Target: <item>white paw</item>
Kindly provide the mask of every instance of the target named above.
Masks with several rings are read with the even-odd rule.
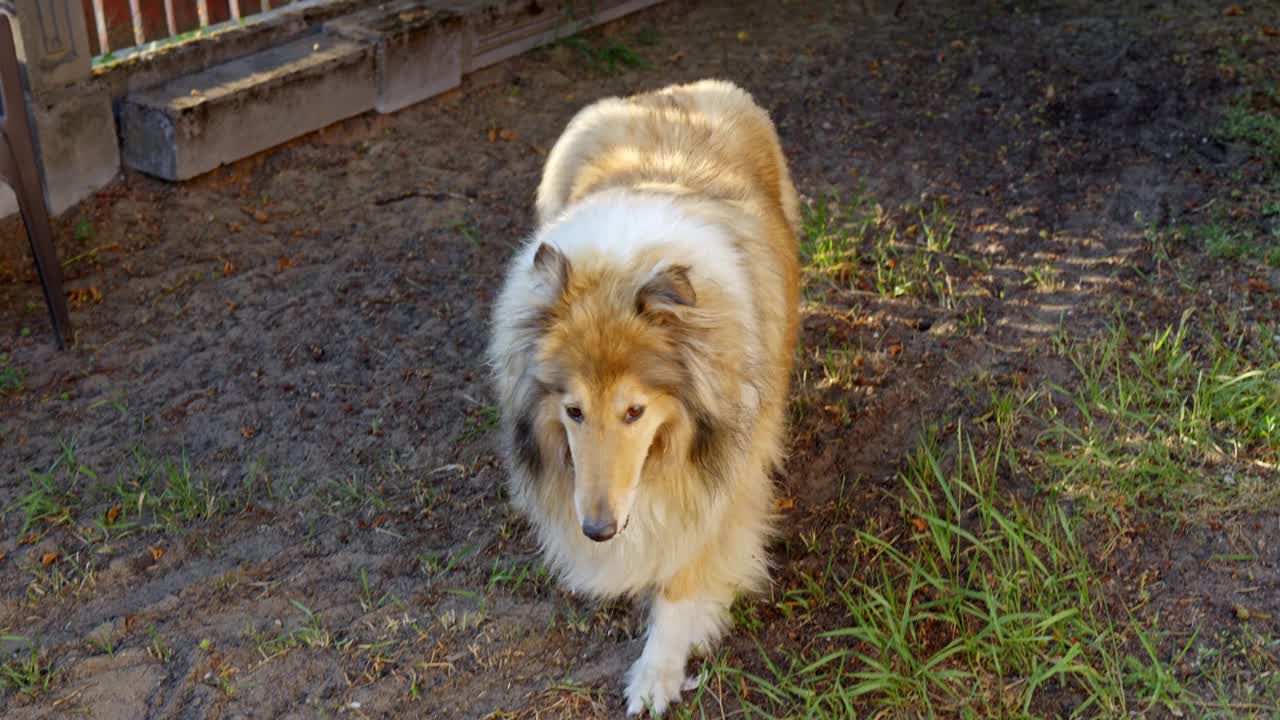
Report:
[[[643,658],[634,664],[629,674],[629,681],[625,693],[627,701],[627,716],[633,716],[648,708],[653,716],[661,716],[670,704],[679,702],[682,686],[685,682],[683,663],[661,664],[647,661]]]

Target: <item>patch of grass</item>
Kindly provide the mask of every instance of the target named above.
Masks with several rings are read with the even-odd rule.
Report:
[[[767,675],[742,675],[750,691],[744,702],[750,716],[850,717],[954,714],[976,717],[1003,717],[1027,714],[1040,694],[1050,690],[1073,697],[1077,715],[1123,714],[1128,704],[1118,650],[1121,640],[1104,612],[1096,577],[1066,515],[1052,502],[1040,508],[1004,507],[996,479],[1011,461],[1002,439],[980,451],[959,428],[952,456],[945,454],[936,436],[929,435],[899,478],[907,491],[901,507],[905,529],[898,540],[867,532],[857,532],[856,540],[868,553],[860,568],[832,583],[821,578],[801,579],[804,606],[833,607],[841,614],[837,629],[817,633],[818,641],[799,655],[765,656]]]
[[[821,280],[829,288],[866,290],[888,298],[912,297],[949,307],[953,306],[955,293],[947,262],[972,263],[972,259],[950,250],[957,225],[941,202],[929,207],[890,213],[862,192],[847,201],[823,196],[803,208],[801,256],[812,287],[814,280]]]
[[[509,593],[514,594],[518,593],[526,584],[535,590],[544,589],[550,585],[551,579],[549,570],[543,565],[536,561],[526,562],[516,561],[506,564],[502,563],[500,559],[495,558],[485,587],[487,592],[492,592],[496,589],[502,587]]]
[[[1058,351],[1072,363],[1076,375],[1068,387],[1054,387],[1057,398],[1067,400],[1066,413],[1051,405],[1044,412],[1051,418],[1041,439],[1049,445],[1043,455],[1056,489],[1113,515],[1131,507],[1184,520],[1273,505],[1280,500],[1280,488],[1274,483],[1274,468],[1280,460],[1280,348],[1264,329],[1249,331],[1229,319],[1226,333],[1215,334],[1213,321],[1195,322],[1189,310],[1178,324],[1152,333],[1135,333],[1118,319],[1102,337],[1059,340]]]
[[[27,565],[31,576],[25,588],[27,605],[34,607],[47,598],[63,597],[69,594],[78,596],[91,591],[96,587],[96,557],[91,553],[80,551],[67,554],[57,551],[47,563],[43,557]]]
[[[80,507],[82,483],[97,481],[97,472],[77,461],[74,443],[63,445],[62,451],[45,472],[28,472],[32,488],[18,499],[15,507],[22,513],[23,521],[18,534],[23,535],[38,528],[69,524],[74,521]]]
[[[475,545],[467,545],[457,550],[450,552],[441,552],[429,551],[422,553],[419,557],[420,564],[425,574],[434,577],[448,574],[478,552],[479,547]]]
[[[230,504],[217,490],[204,473],[193,467],[185,453],[177,460],[170,459],[156,460],[135,447],[133,468],[126,476],[118,479],[112,492],[119,501],[121,512],[116,522],[128,527],[129,522],[141,527],[173,530],[191,522],[211,520],[225,513]]]
[[[255,637],[257,648],[264,662],[295,648],[325,648],[333,646],[333,636],[324,626],[321,616],[305,605],[295,600],[290,600],[291,604],[303,614],[303,621],[300,626],[291,631],[273,638]]]
[[[362,609],[366,612],[380,608],[384,605],[390,596],[388,592],[379,596],[375,594],[370,585],[367,576],[366,570],[362,567],[359,574],[360,594],[360,602]]]
[[[160,635],[154,624],[149,624],[145,630],[149,639],[147,646],[147,654],[154,659],[162,664],[168,663],[173,654],[173,650],[163,639]]]
[[[558,44],[576,51],[593,71],[600,72],[607,75],[614,75],[624,68],[650,69],[652,64],[627,44],[615,38],[594,42],[581,35],[576,34],[559,40]],[[637,42],[645,43],[637,37]]]
[[[1024,285],[1030,287],[1042,290],[1055,290],[1062,288],[1062,282],[1058,276],[1058,271],[1050,263],[1042,263],[1024,269]]]
[[[354,508],[370,507],[376,510],[385,510],[390,507],[390,502],[383,492],[382,487],[355,477],[349,477],[330,481],[323,490],[333,505],[341,507]]]
[[[13,365],[11,356],[7,354],[0,354],[0,397],[5,397],[19,393],[23,389],[27,372]]]
[[[1261,103],[1256,103],[1246,100],[1229,108],[1224,116],[1223,131],[1228,137],[1234,140],[1247,142],[1257,147],[1262,153],[1265,160],[1273,167],[1280,167],[1280,92],[1273,88],[1268,91],[1253,94],[1263,99]],[[1254,109],[1253,104],[1269,104],[1271,111]]]
[[[487,405],[468,413],[464,421],[464,430],[456,437],[455,442],[461,444],[469,443],[493,432],[499,427],[499,414],[496,407]]]
[[[1259,261],[1271,266],[1280,268],[1280,237],[1273,236],[1269,237],[1262,236],[1253,227],[1239,227],[1220,222],[1214,222],[1198,227],[1197,233],[1209,255],[1218,259],[1233,260],[1245,259]]]
[[[5,690],[32,697],[37,697],[47,692],[60,674],[60,670],[54,667],[53,661],[47,657],[43,651],[33,647],[26,658],[15,658],[0,664],[0,688]]]

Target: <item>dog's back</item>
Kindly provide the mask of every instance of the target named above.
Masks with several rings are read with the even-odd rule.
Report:
[[[554,219],[565,207],[591,193],[616,186],[634,189],[681,187],[692,193],[736,201],[759,203],[781,214],[794,233],[799,227],[798,202],[772,121],[744,90],[726,81],[706,80],[624,98],[610,98],[589,106],[573,118],[549,156],[537,196],[538,221],[541,225]]]

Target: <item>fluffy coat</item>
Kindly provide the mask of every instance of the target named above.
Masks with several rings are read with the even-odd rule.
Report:
[[[798,201],[773,124],[747,93],[728,82],[709,80],[630,97],[603,99],[575,115],[549,155],[536,198],[538,229],[512,260],[493,313],[489,357],[500,411],[511,498],[532,521],[550,567],[570,589],[598,596],[635,595],[652,602],[646,646],[627,677],[627,714],[649,708],[657,714],[679,699],[688,655],[708,648],[723,632],[734,596],[762,587],[769,571],[765,552],[775,504],[770,473],[783,463],[785,421],[799,306]]]

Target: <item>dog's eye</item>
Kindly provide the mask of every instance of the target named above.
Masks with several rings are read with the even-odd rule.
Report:
[[[644,406],[634,405],[627,408],[624,418],[625,422],[630,423],[639,419],[643,414],[645,410]]]
[[[575,406],[565,406],[566,415],[572,420],[577,423],[582,423],[584,418],[581,409]]]

